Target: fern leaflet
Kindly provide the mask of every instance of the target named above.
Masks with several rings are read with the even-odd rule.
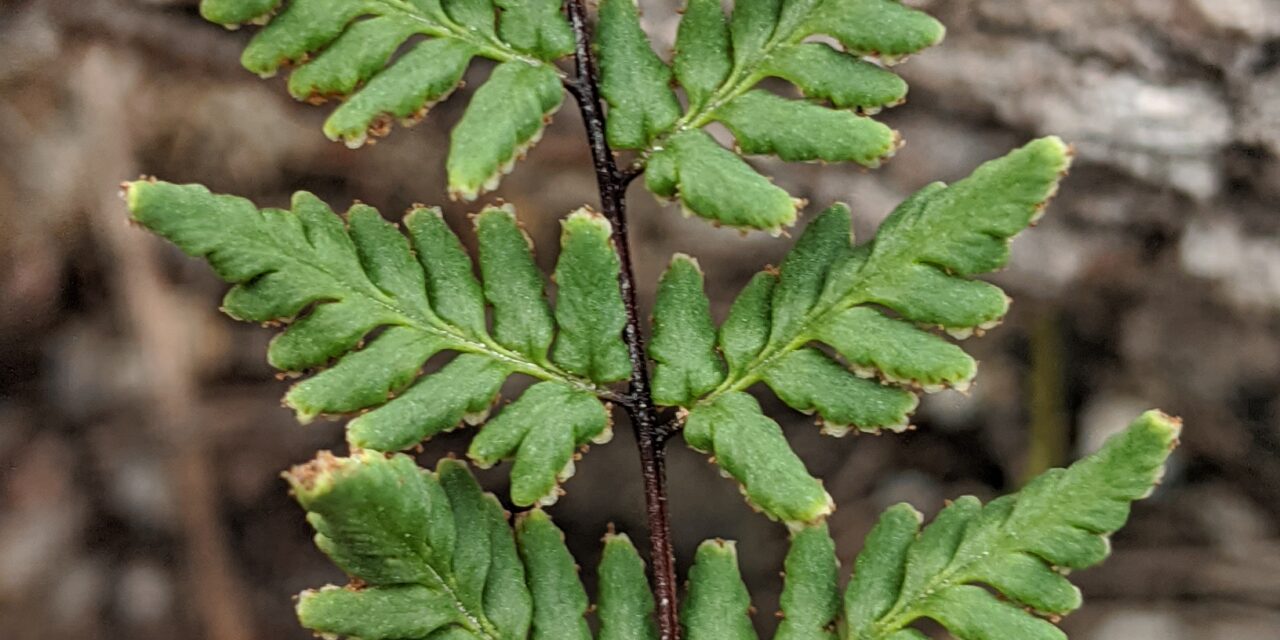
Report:
[[[562,104],[561,73],[552,62],[573,51],[574,37],[555,0],[202,0],[201,13],[206,19],[230,27],[245,23],[264,24],[243,52],[242,65],[263,77],[274,75],[283,65],[297,65],[287,84],[294,98],[320,104],[331,97],[345,100],[324,123],[326,136],[358,148],[372,135],[387,135],[395,118],[409,125],[422,118],[432,105],[447,98],[459,85],[472,59],[479,56],[499,62],[486,83],[476,92],[461,121],[454,127],[447,165],[451,195],[468,200],[496,187],[502,174],[537,141],[547,120]]]
[[[871,640],[921,637],[902,630],[918,618],[933,618],[962,640],[1062,640],[1066,636],[1049,621],[1022,608],[1046,616],[1062,616],[1081,606],[1080,592],[1063,575],[1068,571],[1097,565],[1111,551],[1107,536],[1122,527],[1129,515],[1130,503],[1147,496],[1162,475],[1164,462],[1176,444],[1180,426],[1177,420],[1154,411],[1144,414],[1128,430],[1111,439],[1102,450],[1067,469],[1054,469],[1033,480],[1018,494],[1001,498],[984,506],[974,497],[964,497],[948,505],[930,525],[919,531],[920,515],[905,504],[889,509],[871,533],[860,556],[844,604],[849,640]],[[987,585],[1009,600],[1002,601],[978,585]]]
[[[554,314],[544,295],[544,278],[535,265],[530,244],[509,207],[486,209],[474,217],[483,285],[474,277],[472,261],[437,209],[417,208],[404,218],[408,239],[371,207],[355,204],[343,220],[311,193],[294,194],[291,211],[258,208],[243,198],[210,194],[204,187],[144,181],[128,184],[128,203],[135,220],[193,255],[206,258],[219,276],[235,284],[224,300],[224,311],[240,320],[288,325],[270,344],[268,360],[283,371],[319,373],[294,385],[284,399],[303,423],[323,414],[361,414],[346,425],[351,446],[386,451],[405,449],[463,422],[482,423],[506,378],[518,372],[539,381],[485,426],[473,441],[469,456],[484,467],[512,457],[512,498],[519,505],[554,502],[558,483],[572,473],[574,450],[610,438],[609,383],[627,378],[631,368],[620,333],[626,316],[617,283],[619,265],[606,220],[584,208],[563,221],[562,250],[556,269],[558,292]],[[421,376],[422,366],[435,354],[448,351],[458,354],[437,372]]]
[[[687,409],[685,439],[691,447],[712,454],[719,465],[742,484],[748,500],[771,517],[795,524],[816,521],[832,510],[830,499],[788,446],[778,425],[744,391],[761,380],[795,410],[818,414],[825,433],[840,436],[851,429],[903,431],[917,403],[917,392],[967,387],[976,372],[976,362],[959,347],[924,327],[937,327],[959,338],[995,326],[1007,311],[1008,297],[996,286],[968,277],[997,269],[1007,261],[1009,239],[1038,218],[1069,164],[1069,151],[1057,138],[1044,138],[985,165],[954,185],[932,184],[902,203],[884,222],[872,242],[850,246],[850,211],[839,204],[812,221],[777,271],[760,272],[741,293],[718,332],[711,320],[695,263],[677,256],[660,284],[650,354],[655,362],[655,400]],[[832,349],[839,359],[818,348],[816,343]]]
[[[598,38],[603,94],[609,104],[608,137],[613,148],[640,150],[639,166],[646,167],[646,185],[657,196],[677,198],[685,211],[730,226],[778,231],[794,222],[801,204],[741,160],[740,155],[775,155],[786,161],[853,162],[873,168],[899,148],[897,132],[866,116],[905,100],[906,84],[885,67],[940,41],[945,31],[936,20],[895,0],[739,0],[727,18],[718,0],[688,0],[677,34],[674,60],[670,67],[655,55],[639,23],[639,14],[632,0],[602,0]],[[790,99],[755,87],[771,76],[795,84],[808,100]],[[737,154],[723,148],[702,129],[715,121],[727,126],[737,141]],[[832,37],[844,50],[807,39],[818,35]],[[686,105],[682,107],[671,88],[673,82],[684,90]]]

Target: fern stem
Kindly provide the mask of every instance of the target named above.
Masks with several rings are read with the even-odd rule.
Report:
[[[640,331],[625,208],[625,193],[627,185],[636,175],[620,172],[606,138],[605,121],[596,66],[592,50],[584,0],[566,0],[567,10],[575,35],[575,80],[569,85],[581,111],[590,144],[603,215],[611,222],[613,237],[621,264],[619,282],[627,312],[627,321],[623,335],[628,348],[632,369],[628,390],[629,401],[625,406],[635,431],[642,469],[646,502],[646,512],[658,628],[660,640],[679,640],[679,627],[674,552],[671,539],[667,500],[664,445],[666,433],[652,398],[644,340]]]

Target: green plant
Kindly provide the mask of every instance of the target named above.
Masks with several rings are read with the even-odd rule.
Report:
[[[747,389],[763,381],[787,406],[818,415],[824,432],[904,430],[921,393],[969,385],[977,363],[952,341],[995,326],[1009,303],[999,288],[974,278],[1006,264],[1010,239],[1037,219],[1069,166],[1070,150],[1055,137],[1036,140],[949,186],[932,183],[902,203],[868,242],[852,243],[849,209],[838,204],[811,220],[782,264],[754,276],[717,329],[695,260],[676,255],[659,283],[649,341],[643,339],[636,306],[623,191],[641,173],[650,191],[718,224],[775,232],[793,223],[802,204],[756,172],[740,154],[772,154],[789,161],[852,161],[872,167],[897,148],[897,134],[866,115],[904,100],[906,86],[884,67],[941,40],[938,22],[893,0],[740,0],[728,17],[717,0],[688,0],[671,66],[654,54],[631,0],[601,0],[593,48],[583,0],[499,0],[203,0],[201,13],[218,24],[263,23],[242,56],[246,67],[265,76],[293,63],[288,90],[301,100],[345,99],[325,123],[325,134],[353,145],[386,133],[392,118],[416,119],[452,91],[475,56],[497,62],[454,129],[447,163],[451,195],[469,200],[494,187],[570,92],[583,113],[601,195],[601,214],[584,208],[563,219],[553,306],[512,207],[486,207],[473,218],[479,271],[437,209],[417,207],[397,226],[359,203],[341,217],[310,193],[296,193],[289,210],[260,209],[245,199],[148,179],[125,185],[132,219],[209,263],[232,286],[223,308],[239,320],[288,325],[271,343],[267,359],[281,370],[313,375],[293,385],[284,400],[304,423],[320,415],[354,415],[346,427],[350,456],[321,455],[286,475],[325,553],[353,578],[350,585],[305,592],[297,605],[302,624],[320,633],[364,639],[587,638],[589,602],[560,534],[542,509],[555,501],[580,449],[609,439],[615,404],[630,416],[643,464],[653,581],[626,535],[606,536],[596,608],[600,638],[755,638],[732,543],[710,540],[698,550],[681,612],[666,511],[665,444],[677,432],[739,482],[751,505],[792,530],[778,639],[921,639],[910,623],[930,617],[964,640],[1017,640],[1064,637],[1049,620],[1078,608],[1081,598],[1064,573],[1102,561],[1132,502],[1151,491],[1178,436],[1178,421],[1150,411],[1094,455],[984,506],[971,496],[952,502],[927,528],[906,504],[890,508],[869,536],[841,602],[834,545],[823,521],[835,505]],[[511,502],[524,510],[511,526],[497,498],[482,493],[464,463],[449,458],[429,472],[399,452],[463,423],[480,425],[466,456],[481,468],[511,459]],[[488,420],[503,381],[518,373],[534,384]],[[790,99],[756,87],[768,76],[792,82],[807,99]],[[702,130],[717,121],[738,140],[731,152]],[[441,369],[423,375],[425,361],[442,352],[454,354]],[[617,166],[613,149],[633,150],[625,170]],[[828,35],[841,49],[808,39]],[[572,53],[573,73],[556,65]]]

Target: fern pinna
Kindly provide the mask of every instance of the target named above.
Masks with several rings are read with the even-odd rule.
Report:
[[[824,519],[836,506],[749,390],[762,385],[796,411],[816,415],[824,434],[905,430],[921,393],[969,386],[977,363],[954,342],[996,326],[1008,310],[1008,296],[977,277],[1005,266],[1011,238],[1037,220],[1069,167],[1070,149],[1055,137],[1036,140],[951,185],[931,183],[900,204],[869,241],[853,242],[850,209],[838,204],[811,219],[781,265],[758,272],[716,324],[696,259],[677,254],[659,281],[646,343],[637,310],[623,195],[630,180],[642,174],[648,190],[715,224],[777,233],[795,223],[804,204],[758,172],[742,156],[878,165],[898,148],[899,135],[870,116],[905,99],[907,87],[888,67],[942,40],[940,23],[896,0],[738,0],[727,14],[720,0],[687,0],[669,61],[655,53],[632,0],[601,0],[592,40],[584,0],[579,0],[401,0],[202,0],[202,15],[224,26],[261,25],[242,54],[243,65],[264,77],[291,66],[287,90],[301,101],[341,100],[324,125],[325,135],[356,148],[400,119],[411,124],[458,88],[475,58],[493,63],[452,132],[446,167],[450,196],[470,201],[489,191],[538,138],[568,91],[583,113],[601,195],[601,214],[583,207],[563,218],[553,297],[511,206],[484,206],[471,218],[475,260],[437,208],[415,207],[397,225],[362,203],[339,215],[312,194],[296,193],[289,209],[260,208],[245,199],[149,179],[125,185],[133,220],[207,262],[231,287],[222,308],[236,319],[284,326],[267,351],[272,366],[304,376],[284,397],[302,423],[320,416],[346,416],[348,456],[321,455],[285,474],[324,552],[352,578],[349,585],[304,592],[296,605],[303,625],[324,636],[371,640],[510,640],[571,638],[733,640],[757,637],[733,542],[709,540],[697,550],[679,611],[661,449],[674,432],[739,483],[749,504],[791,531],[777,640],[914,640],[916,620],[931,618],[962,640],[1048,640],[1065,637],[1052,622],[1081,604],[1065,572],[1101,562],[1131,503],[1151,492],[1180,431],[1178,420],[1149,411],[1095,454],[985,505],[969,496],[948,504],[929,526],[907,504],[889,508],[871,532],[841,598],[836,553]],[[581,450],[610,439],[614,407],[624,408],[636,429],[644,472],[652,575],[625,534],[606,535],[594,608],[556,526],[543,509],[556,502]],[[448,457],[429,472],[401,452],[464,424],[479,426],[465,455],[481,469],[509,460],[514,524],[496,497],[482,492],[465,462]],[[517,374],[532,383],[490,418],[504,383]],[[705,128],[718,122],[735,138],[734,149],[723,147]],[[559,64],[572,54],[574,74]]]
[[[684,438],[691,447],[710,453],[723,470],[742,483],[745,496],[767,515],[796,525],[816,521],[832,510],[832,501],[789,448],[778,424],[765,416],[747,388],[761,380],[794,410],[818,414],[824,433],[840,435],[850,431],[905,430],[919,392],[968,387],[977,365],[962,349],[927,328],[936,327],[959,338],[995,326],[1007,311],[1008,297],[996,286],[968,277],[997,269],[1007,262],[1009,238],[1037,219],[1068,166],[1068,151],[1058,139],[1045,138],[978,168],[971,176],[952,185],[931,184],[898,206],[868,243],[851,245],[850,210],[838,204],[812,220],[779,268],[758,273],[736,299],[719,331],[712,325],[697,263],[677,255],[659,283],[650,353],[654,361],[654,398],[661,404],[682,407],[685,417]]]
[[[631,370],[620,335],[623,312],[617,285],[618,259],[611,246],[608,221],[584,209],[565,218],[557,274],[557,303],[554,315],[545,299],[543,278],[534,263],[530,245],[510,208],[487,208],[474,217],[483,285],[473,275],[472,261],[437,209],[419,208],[404,217],[408,239],[371,207],[356,204],[343,220],[310,193],[295,194],[291,210],[259,209],[245,199],[210,194],[204,187],[142,181],[128,185],[128,200],[136,220],[193,254],[206,257],[220,276],[234,283],[222,306],[232,317],[255,322],[282,322],[310,309],[273,340],[267,354],[272,365],[286,371],[324,370],[292,387],[284,399],[304,423],[321,414],[361,413],[347,424],[352,448],[391,451],[414,447],[425,439],[466,422],[483,422],[506,377],[519,372],[539,381],[485,426],[467,453],[481,467],[512,457],[512,498],[519,506],[554,503],[558,481],[571,474],[574,449],[609,440],[611,429],[607,400],[615,395],[606,385],[626,377]],[[425,361],[445,350],[458,354],[439,371],[420,377]]]

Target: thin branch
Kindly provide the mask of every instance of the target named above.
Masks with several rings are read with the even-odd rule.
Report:
[[[621,186],[624,190],[631,182],[643,174],[644,170],[643,165],[638,164],[634,164],[622,170],[620,176]]]
[[[576,80],[570,87],[582,114],[591,149],[603,213],[612,224],[614,239],[621,263],[619,282],[627,312],[627,321],[623,335],[628,347],[632,368],[628,392],[632,402],[626,407],[636,434],[642,468],[658,627],[661,640],[679,640],[679,629],[674,552],[670,534],[663,444],[665,440],[657,409],[653,403],[643,336],[640,331],[625,209],[626,184],[635,176],[620,172],[606,138],[603,108],[589,30],[584,0],[567,0],[567,8],[576,38],[575,60]]]
[[[657,436],[663,445],[680,430],[684,421],[684,416],[681,412],[672,415],[664,422],[660,426],[657,430]]]

